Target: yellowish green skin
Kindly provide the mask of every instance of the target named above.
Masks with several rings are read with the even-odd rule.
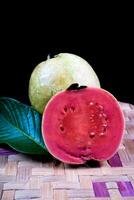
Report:
[[[99,79],[98,78],[91,66],[85,60],[80,57],[73,54],[65,53],[61,53],[51,59],[49,59],[37,65],[32,73],[29,84],[29,98],[32,105],[38,112],[43,113],[43,111],[47,103],[50,99],[53,96],[58,92],[67,89],[70,85],[74,83],[78,83],[80,85],[84,85],[92,87],[100,87]]]

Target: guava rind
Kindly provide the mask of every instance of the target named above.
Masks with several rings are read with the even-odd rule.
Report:
[[[45,144],[49,152],[56,158],[66,163],[73,164],[82,164],[91,159],[98,160],[106,160],[113,156],[118,149],[122,139],[125,126],[123,114],[117,101],[114,96],[105,90],[97,88],[85,88],[81,90],[76,90],[60,92],[58,94],[51,98],[44,111],[42,121],[42,132]],[[94,102],[94,105],[101,106],[105,109],[103,111],[99,111],[107,116],[107,129],[104,133],[106,134],[100,137],[100,130],[102,121],[105,123],[104,118],[101,120],[97,118],[100,114],[96,107],[93,109],[89,107],[88,103]],[[96,134],[94,138],[89,137],[89,131],[91,134],[91,123],[88,116],[92,112],[94,111],[94,118],[95,122],[93,128],[97,125]],[[60,123],[62,123],[64,127],[65,131],[61,132],[60,129]],[[68,109],[65,115],[64,110],[65,106]],[[75,107],[75,110],[70,110],[71,107]]]
[[[38,112],[43,113],[44,108],[45,106],[52,96],[56,94],[57,92],[62,91],[69,87],[69,85],[70,85],[77,82],[81,85],[85,85],[93,87],[100,87],[99,79],[98,78],[96,74],[88,62],[87,62],[82,58],[73,54],[65,53],[60,53],[55,57],[51,59],[46,60],[46,61],[41,63],[36,66],[31,75],[29,83],[29,98],[32,105]]]

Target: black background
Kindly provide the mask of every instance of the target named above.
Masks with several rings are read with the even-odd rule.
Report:
[[[42,10],[37,7],[35,9],[26,6],[26,11],[19,4],[17,9],[12,10],[9,5],[10,12],[6,9],[6,13],[9,15],[2,16],[0,44],[0,56],[1,60],[0,65],[0,96],[8,96],[29,104],[28,93],[28,84],[32,71],[37,64],[45,60],[48,54],[53,55],[63,52],[74,53],[86,59],[91,65],[97,74],[100,80],[101,86],[112,93],[119,101],[134,103],[134,92],[133,88],[134,82],[133,68],[134,64],[133,57],[134,57],[133,48],[134,44],[133,39],[133,18],[131,15],[132,12],[127,9],[126,4],[122,9],[121,5],[117,7],[117,4],[113,10],[111,6],[107,5],[107,9],[104,8],[104,13],[100,8],[95,6],[93,10],[89,5],[87,11],[82,8],[76,13],[77,9],[67,10],[60,9],[60,11],[44,6]],[[78,12],[82,10],[84,13]],[[129,14],[125,14],[127,10]]]

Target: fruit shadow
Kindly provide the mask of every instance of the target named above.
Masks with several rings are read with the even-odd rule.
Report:
[[[47,157],[45,157],[41,155],[40,156],[34,155],[31,156],[32,155],[27,155],[29,156],[33,159],[32,160],[36,161],[37,162],[41,162],[45,164],[48,163],[53,163],[53,166],[58,167],[59,167],[63,164],[67,167],[65,168],[70,168],[75,169],[84,167],[85,169],[85,167],[88,168],[97,168],[101,167],[101,163],[98,161],[92,160],[88,161],[85,163],[81,165],[79,164],[74,165],[76,164],[67,164],[60,161],[56,159],[52,156],[51,155]]]
[[[49,163],[53,163],[54,166],[57,167],[64,163],[54,158],[51,154],[47,153],[43,155],[31,154],[25,154],[19,153],[16,151],[12,149],[12,148],[5,144],[1,144],[0,146],[0,150],[1,149],[3,150],[1,151],[0,152],[1,157],[3,155],[7,156],[12,155],[17,155],[21,154],[21,155],[26,158],[23,158],[30,161],[31,159],[33,162],[45,164]],[[70,164],[66,164],[65,162],[66,168],[74,168],[74,169],[82,167],[92,168],[96,168],[101,167],[101,163],[98,161],[92,160],[90,160],[85,163],[81,165],[77,164],[78,165]]]
[[[66,168],[71,168],[73,169],[85,167],[90,168],[97,168],[101,167],[101,165],[99,161],[91,160],[90,160],[83,164],[82,165],[78,164],[77,165],[73,164],[67,164],[60,161],[56,159],[52,156],[49,153],[49,157],[47,154],[47,156],[43,155],[26,155],[25,153],[25,156],[29,159],[34,160],[32,161],[38,162],[44,164],[51,163],[54,165],[52,166],[58,167],[62,165],[62,164],[66,165]]]
[[[70,168],[74,169],[81,168],[97,168],[101,167],[101,165],[99,161],[91,160],[87,161],[86,163],[82,164],[72,165],[74,164],[66,164],[66,168]]]

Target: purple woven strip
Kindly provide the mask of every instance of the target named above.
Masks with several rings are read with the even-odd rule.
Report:
[[[112,158],[108,160],[108,164],[109,163],[111,167],[122,167],[123,166],[118,153],[116,153]]]
[[[134,188],[132,186],[131,182],[125,181],[127,182],[117,182],[117,184],[119,188],[119,190],[122,196],[126,197],[127,196],[134,196]]]
[[[109,197],[109,194],[107,189],[106,186],[105,182],[93,182],[93,186],[94,192],[96,197]]]
[[[0,148],[0,156],[5,155],[10,155],[17,154],[17,152],[13,150],[4,148]]]

